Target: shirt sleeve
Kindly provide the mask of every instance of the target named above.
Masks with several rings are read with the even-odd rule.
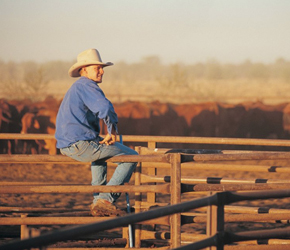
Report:
[[[79,92],[84,103],[87,107],[90,110],[96,115],[97,115],[99,119],[103,119],[104,123],[106,124],[108,133],[111,134],[113,126],[115,128],[116,132],[118,132],[117,127],[118,119],[117,115],[114,110],[114,108],[112,104],[105,96],[103,92],[95,83],[90,83],[92,84],[85,85],[81,85],[81,88]]]

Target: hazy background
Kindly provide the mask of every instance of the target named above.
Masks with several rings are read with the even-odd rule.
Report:
[[[77,54],[89,48],[98,48],[104,60],[114,62],[116,66],[106,69],[103,87],[107,94],[116,101],[139,98],[141,94],[147,96],[144,100],[161,99],[157,95],[162,94],[161,100],[180,102],[220,101],[237,102],[245,100],[277,101],[287,101],[289,89],[288,85],[290,52],[290,0],[284,0],[84,0],[80,1],[72,0],[0,0],[0,62],[2,97],[10,97],[11,87],[21,89],[19,96],[31,82],[42,81],[42,92],[34,86],[34,94],[55,94],[60,98],[73,81],[67,75],[67,70],[76,59]],[[179,98],[166,98],[173,94]],[[8,91],[4,89],[8,84],[10,88]]]
[[[115,61],[125,60],[129,62],[137,61],[144,56],[153,55],[159,56],[164,63],[180,61],[188,63],[192,63],[214,58],[219,61],[235,63],[249,59],[255,61],[270,62],[279,57],[290,58],[290,1],[286,0],[127,0],[49,0],[0,0],[0,42],[1,46],[0,53],[2,60],[35,60],[41,62],[49,60],[70,60],[75,59],[76,54],[88,48],[98,48],[101,52],[104,60]]]

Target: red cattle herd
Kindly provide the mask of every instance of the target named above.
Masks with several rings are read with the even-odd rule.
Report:
[[[119,132],[125,135],[149,135],[172,136],[222,137],[243,138],[255,138],[290,139],[290,103],[285,103],[277,105],[266,105],[260,102],[248,102],[237,104],[228,104],[212,102],[193,104],[175,104],[155,102],[150,103],[132,102],[126,102],[122,103],[115,103],[114,106],[119,118]],[[0,133],[37,133],[54,134],[55,130],[55,121],[57,112],[60,102],[49,96],[45,101],[34,103],[26,100],[18,101],[13,101],[0,99]],[[33,141],[28,141],[0,140],[0,153],[23,153],[28,154],[43,153],[56,154],[55,142],[50,140],[46,141],[39,140]]]

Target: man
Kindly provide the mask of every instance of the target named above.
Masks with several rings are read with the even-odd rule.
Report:
[[[92,185],[122,185],[129,181],[137,163],[119,163],[109,182],[107,184],[107,167],[105,159],[118,155],[135,155],[137,152],[117,142],[116,141],[118,119],[111,102],[105,96],[99,85],[102,81],[105,67],[113,65],[112,63],[103,63],[99,53],[96,49],[90,49],[78,54],[77,61],[69,70],[70,77],[80,77],[71,87],[67,92],[60,106],[57,116],[55,137],[57,141],[57,148],[60,148],[61,153],[79,161],[91,162]],[[121,193],[95,193],[91,210],[92,215],[96,216],[100,215],[120,215],[123,211],[117,208],[113,203],[120,197]],[[107,133],[104,138],[99,137],[100,130],[99,119],[103,120],[107,128]]]

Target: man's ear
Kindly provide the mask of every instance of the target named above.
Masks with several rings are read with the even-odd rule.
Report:
[[[86,72],[86,67],[82,67],[79,71],[80,75],[82,76],[86,76],[87,70]]]

